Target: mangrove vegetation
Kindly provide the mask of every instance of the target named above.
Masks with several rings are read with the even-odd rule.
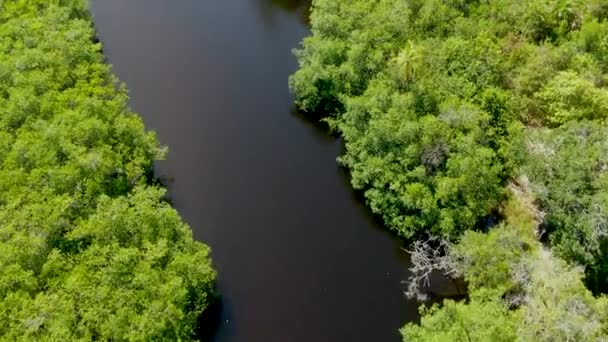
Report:
[[[363,193],[371,210],[382,218],[387,227],[410,244],[414,264],[407,294],[423,299],[430,272],[437,271],[466,281],[469,296],[463,301],[446,300],[439,305],[422,307],[420,324],[409,323],[401,331],[405,341],[601,341],[608,338],[608,302],[603,294],[608,291],[608,58],[608,3],[598,0],[314,0],[311,19],[312,33],[295,52],[301,67],[289,80],[301,111],[323,115],[329,126],[343,137],[346,149],[338,161],[350,170],[353,187]]]
[[[114,77],[101,52],[101,45],[97,43],[86,1],[82,0],[0,0],[0,341],[186,341],[193,338],[199,317],[215,296],[215,273],[211,265],[208,247],[193,240],[191,231],[164,199],[165,190],[153,184],[150,175],[153,162],[164,155],[153,133],[146,132],[141,119],[128,108],[126,88]]]

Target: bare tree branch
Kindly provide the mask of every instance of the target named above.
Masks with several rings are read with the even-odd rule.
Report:
[[[415,298],[420,301],[424,301],[428,300],[428,296],[423,289],[430,287],[430,276],[434,271],[438,271],[445,275],[453,278],[457,278],[461,276],[461,272],[457,268],[456,263],[451,254],[451,244],[447,241],[436,237],[432,237],[425,240],[420,240],[415,242],[412,250],[409,251],[411,257],[412,267],[409,268],[411,274],[407,282],[407,289],[405,293],[408,298]]]

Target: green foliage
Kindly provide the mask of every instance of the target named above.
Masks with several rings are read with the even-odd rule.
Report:
[[[517,217],[508,217],[508,224],[494,229],[488,233],[467,232],[461,241],[450,249],[450,256],[469,284],[469,298],[467,302],[456,302],[446,299],[443,304],[421,309],[422,318],[420,324],[409,323],[401,331],[405,341],[601,341],[608,339],[606,306],[608,302],[607,297],[594,298],[584,285],[581,270],[570,266],[553,255],[533,238],[534,222],[529,220],[533,215],[516,199],[510,199],[505,214],[523,214],[524,220]]]
[[[587,250],[602,250],[607,217],[601,189],[604,179],[605,131],[592,133],[593,143],[581,142],[580,125],[592,125],[594,132],[605,122],[608,109],[607,71],[608,35],[605,6],[599,2],[578,0],[492,1],[341,1],[315,0],[312,16],[313,33],[296,52],[301,68],[289,79],[297,103],[304,112],[325,111],[330,117],[326,120],[344,137],[346,151],[339,161],[351,170],[353,187],[363,191],[372,210],[381,216],[389,227],[407,239],[430,233],[456,240],[465,231],[482,225],[504,200],[505,187],[509,180],[528,177],[547,216],[546,224],[555,247],[569,260],[591,265],[598,254]],[[530,141],[542,131],[553,137],[558,155],[530,156]]]
[[[590,292],[586,289],[582,281],[583,274],[580,269],[572,268],[563,261],[554,257],[547,249],[540,249],[535,253],[533,253],[528,261],[529,279],[525,284],[525,298],[524,303],[519,310],[522,315],[519,331],[519,339],[523,341],[603,341],[608,338],[606,327],[608,320],[606,309],[608,303],[606,297],[594,298]]]
[[[603,121],[608,115],[608,90],[597,88],[592,81],[584,78],[571,71],[562,72],[549,81],[547,85],[536,95],[540,102],[540,106],[546,114],[545,116],[551,123],[560,125],[572,120],[599,120]]]
[[[446,300],[441,308],[436,305],[430,308],[423,308],[420,313],[423,317],[419,326],[410,324],[400,329],[405,341],[429,342],[452,341],[486,341],[507,342],[516,340],[517,320],[514,314],[508,310],[506,305],[496,300],[476,300],[468,304]]]
[[[313,33],[296,52],[301,67],[289,80],[300,109],[309,112],[323,111],[332,117],[328,120],[344,137],[347,151],[340,161],[351,170],[353,187],[364,191],[369,204],[400,235],[410,238],[430,229],[431,233],[456,238],[464,231],[482,223],[502,203],[505,181],[518,175],[518,161],[509,153],[512,128],[518,125],[559,127],[571,121],[590,120],[604,121],[608,112],[608,91],[604,88],[608,49],[604,6],[599,3],[580,0],[491,1],[339,1],[315,0],[312,17]]]
[[[351,171],[353,187],[363,192],[371,209],[397,234],[407,239],[434,236],[431,241],[451,241],[457,244],[449,249],[455,263],[441,259],[434,264],[425,253],[435,249],[419,247],[422,271],[437,264],[444,268],[459,265],[471,291],[470,303],[449,302],[425,312],[421,326],[409,326],[402,330],[407,339],[426,341],[473,341],[516,340],[527,341],[605,340],[605,300],[593,298],[583,285],[583,280],[595,294],[608,291],[608,97],[608,6],[601,0],[534,0],[528,1],[424,0],[315,0],[312,15],[312,34],[296,52],[301,67],[289,80],[300,110],[325,113],[330,126],[343,136],[346,149],[339,161]],[[536,240],[545,237],[556,256],[583,267],[584,273],[548,253]],[[490,217],[503,219],[486,233],[478,233]],[[497,322],[486,322],[484,312]]]
[[[491,291],[500,296],[516,290],[519,285],[513,278],[511,273],[521,267],[520,261],[525,253],[530,249],[529,242],[524,241],[520,236],[518,231],[511,228],[496,228],[486,234],[469,231],[465,233],[462,239],[453,249],[454,256],[458,261],[459,267],[466,270],[464,277],[471,291]]]
[[[340,160],[351,169],[353,186],[363,189],[372,209],[384,217],[389,226],[404,236],[410,237],[431,226],[433,233],[456,236],[464,229],[473,227],[477,218],[487,215],[500,200],[500,174],[503,168],[498,164],[496,154],[491,148],[477,144],[487,133],[482,128],[489,120],[486,114],[469,104],[453,100],[442,103],[439,116],[430,115],[416,116],[414,97],[395,93],[382,82],[371,84],[365,95],[348,102],[348,107],[357,109],[344,114],[344,121],[337,123],[345,135],[347,152]],[[374,111],[366,114],[366,107],[378,105],[384,108],[386,112]]]
[[[153,161],[163,155],[153,134],[146,132],[140,118],[128,110],[126,91],[112,75],[100,52],[100,45],[93,43],[94,34],[85,0],[41,1],[7,0],[0,3],[0,251],[0,341],[76,341],[105,340],[123,341],[186,340],[191,338],[198,318],[214,296],[214,277],[207,247],[192,240],[191,232],[171,207],[163,201],[164,191],[146,184]]]
[[[530,179],[532,190],[536,193],[542,209],[547,213],[545,219],[553,248],[563,257],[588,267],[589,283],[594,291],[598,291],[608,283],[605,267],[607,257],[605,247],[608,230],[608,148],[608,130],[605,125],[595,122],[573,122],[556,129],[530,129],[523,143],[526,157],[520,172]]]

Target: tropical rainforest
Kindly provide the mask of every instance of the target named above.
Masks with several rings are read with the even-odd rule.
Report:
[[[0,0],[0,341],[186,341],[193,338],[199,318],[215,297],[215,272],[212,267],[207,246],[193,240],[191,231],[165,199],[165,191],[154,184],[151,174],[152,163],[164,154],[153,133],[147,132],[140,118],[129,110],[125,89],[112,74],[105,62],[95,35],[85,0]]]
[[[405,325],[401,331],[404,341],[605,341],[608,337],[608,205],[608,1],[597,0],[314,0],[311,19],[312,33],[295,52],[301,68],[289,79],[299,109],[316,117],[320,115],[344,139],[345,151],[338,161],[350,170],[353,187],[363,193],[371,210],[382,218],[387,227],[409,244],[414,264],[407,294],[423,300],[431,271],[466,281],[468,292],[465,300],[446,299],[440,304],[421,306],[421,321]]]

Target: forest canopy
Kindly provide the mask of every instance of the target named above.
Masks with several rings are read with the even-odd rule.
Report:
[[[410,325],[401,331],[407,340],[504,341],[599,340],[607,338],[604,294],[608,291],[608,13],[608,4],[601,0],[427,0],[313,0],[312,33],[295,52],[301,67],[289,80],[300,110],[323,115],[332,128],[343,136],[346,149],[338,161],[350,170],[354,188],[363,192],[370,208],[398,235],[408,241],[445,241],[442,257],[450,257],[450,272],[466,279],[469,287],[469,302],[448,302],[425,311],[420,326]],[[502,258],[495,268],[473,265]],[[478,251],[465,257],[453,251]]]
[[[199,318],[215,296],[215,272],[212,268],[208,247],[192,240],[192,232],[164,199],[164,190],[150,183],[151,164],[163,155],[154,134],[146,131],[140,118],[129,110],[125,89],[112,74],[101,53],[101,45],[97,42],[85,0],[4,0],[0,5],[0,341],[80,341],[103,340],[120,341],[191,340]]]

